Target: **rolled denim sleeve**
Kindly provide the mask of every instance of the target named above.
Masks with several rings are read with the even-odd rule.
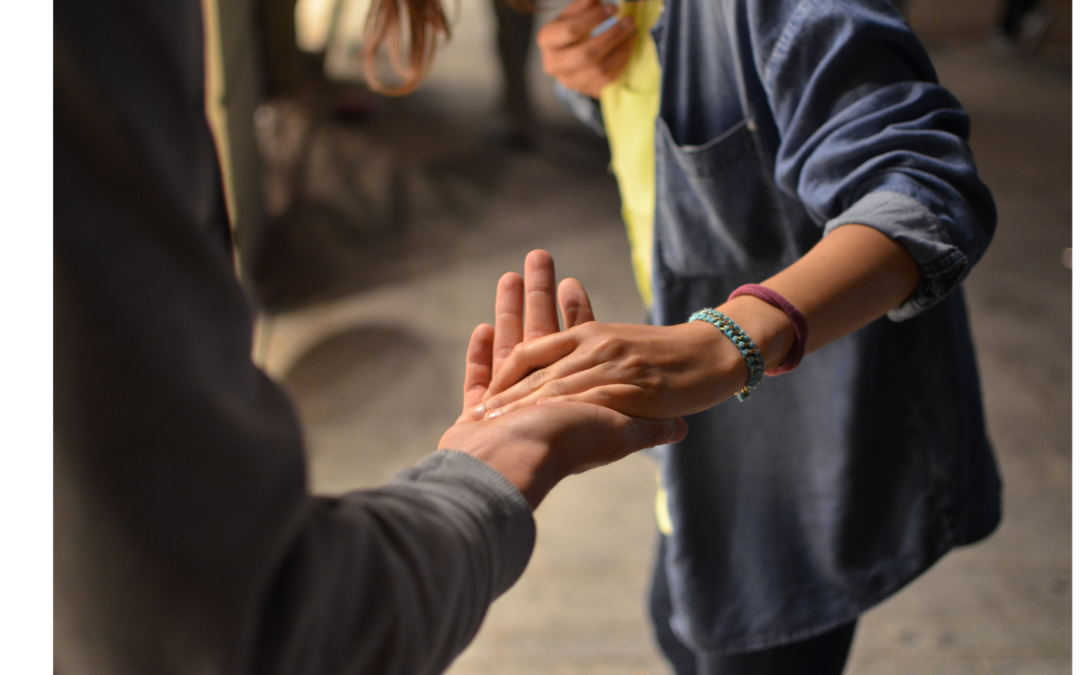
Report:
[[[888,316],[897,321],[911,318],[940,300],[964,279],[988,247],[996,224],[996,210],[990,192],[978,176],[969,146],[970,120],[957,99],[939,84],[929,57],[900,15],[885,0],[781,0],[750,4],[750,23],[756,39],[756,65],[773,109],[780,140],[775,169],[778,187],[799,199],[826,235],[840,225],[852,223],[874,227],[905,247],[919,265],[921,280],[914,293]]]

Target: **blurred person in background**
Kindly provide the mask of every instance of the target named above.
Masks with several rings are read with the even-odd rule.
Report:
[[[259,0],[256,4],[256,21],[259,38],[258,50],[264,73],[263,93],[267,98],[295,92],[305,79],[304,58],[297,44],[296,29],[296,12],[297,0]]]
[[[496,18],[496,45],[502,72],[503,111],[509,119],[510,127],[506,141],[513,149],[529,150],[534,147],[533,135],[533,114],[527,67],[533,33],[535,8],[530,0],[492,0],[492,8]]]
[[[1050,14],[1040,0],[1006,0],[1002,8],[1001,17],[997,25],[998,32],[1007,42],[1015,44],[1019,43],[1025,32],[1030,33],[1029,37],[1036,47],[1048,28],[1051,19]]]
[[[642,417],[690,416],[687,440],[658,450],[663,486],[656,502],[661,535],[649,605],[658,642],[679,675],[762,673],[837,674],[844,668],[859,615],[894,594],[953,548],[988,537],[1000,521],[1000,482],[985,428],[977,368],[960,284],[988,248],[997,220],[993,199],[977,174],[967,141],[971,122],[957,100],[939,84],[928,55],[898,12],[884,0],[641,0],[610,7],[596,0],[576,0],[537,34],[544,64],[571,110],[609,140],[639,287],[653,326],[586,324],[520,345],[495,376],[476,417],[498,418],[539,402],[591,402]]]
[[[235,275],[220,170],[204,108],[203,23],[198,0],[166,3],[63,0],[55,6],[54,41],[54,435],[54,671],[63,675],[175,673],[369,673],[381,675],[441,672],[475,635],[490,603],[517,580],[531,555],[535,532],[532,511],[560,479],[685,434],[682,421],[636,420],[604,408],[582,404],[533,408],[494,422],[474,422],[467,413],[442,438],[438,451],[378,489],[351,492],[338,498],[314,497],[307,489],[301,430],[287,396],[251,362],[252,312]],[[467,406],[477,404],[492,375],[494,347],[559,329],[552,308],[525,305],[522,296],[555,297],[550,258],[528,268],[513,297],[503,293],[499,329],[480,325],[470,341],[465,388]]]

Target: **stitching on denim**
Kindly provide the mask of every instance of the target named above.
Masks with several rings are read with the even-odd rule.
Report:
[[[920,272],[929,277],[938,277],[946,275],[956,267],[965,266],[967,263],[967,257],[963,252],[956,248],[951,252],[933,261],[921,266]]]
[[[912,303],[923,309],[927,308],[943,298],[956,287],[959,278],[969,266],[967,256],[957,248],[936,260],[919,267],[921,278],[916,290],[906,304]]]
[[[771,88],[776,75],[777,63],[783,56],[787,55],[794,41],[795,36],[800,30],[807,17],[811,15],[813,6],[819,4],[820,0],[802,0],[796,7],[792,13],[788,23],[777,40],[766,63],[764,80],[766,85]]]

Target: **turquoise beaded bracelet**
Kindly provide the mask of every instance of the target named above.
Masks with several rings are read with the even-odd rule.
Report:
[[[749,377],[745,386],[737,393],[737,397],[740,402],[746,401],[760,382],[764,371],[764,366],[760,351],[748,335],[733,321],[727,316],[713,308],[706,308],[691,315],[689,321],[703,321],[711,323],[727,336],[740,351],[749,370]]]

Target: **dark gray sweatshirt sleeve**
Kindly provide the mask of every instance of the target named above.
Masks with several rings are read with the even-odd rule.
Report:
[[[285,571],[269,592],[250,672],[264,674],[353,672],[360,673],[440,673],[477,633],[489,603],[513,584],[524,570],[535,539],[530,509],[521,494],[504,477],[484,462],[457,451],[441,451],[399,474],[384,488],[354,492],[339,499],[315,500],[312,515],[285,559]],[[362,576],[334,561],[363,561]]]
[[[457,452],[438,452],[382,488],[326,500],[309,494],[300,431],[289,399],[250,360],[252,315],[233,272],[229,235],[215,151],[204,116],[200,2],[61,1],[54,8],[54,668],[60,675],[151,673],[379,673],[436,673],[446,666],[475,633],[489,604],[522,573],[531,551],[535,527],[527,503],[501,475],[477,460]]]

